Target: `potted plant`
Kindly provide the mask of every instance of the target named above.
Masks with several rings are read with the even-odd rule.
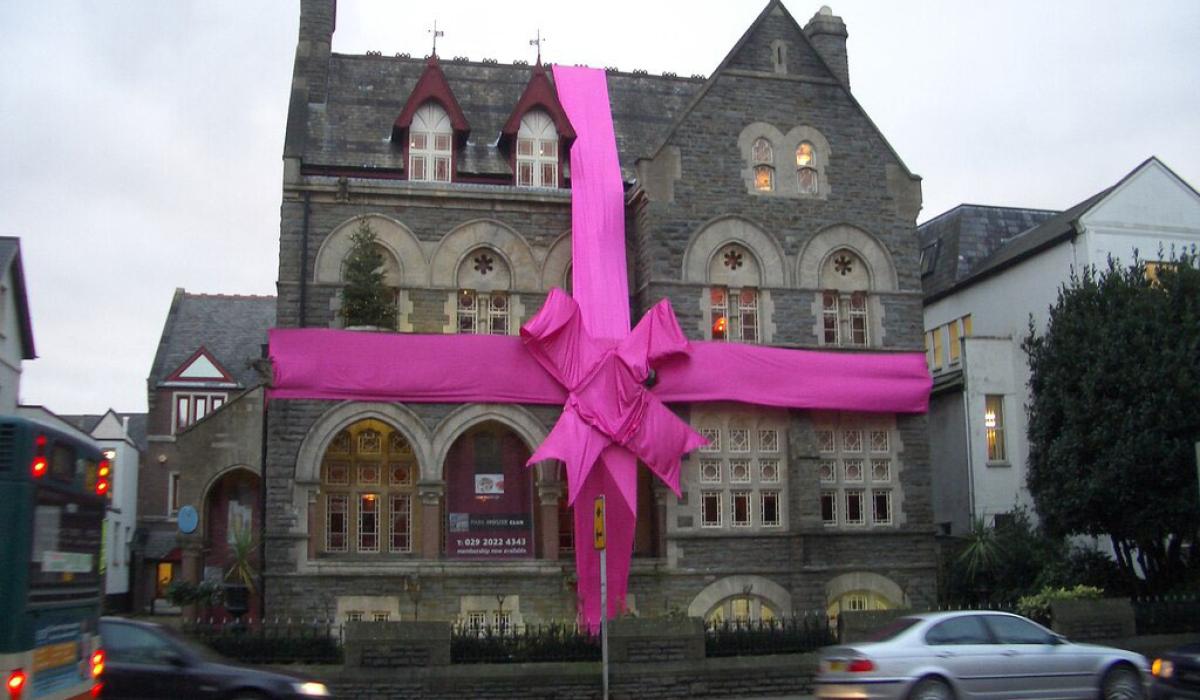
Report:
[[[384,258],[379,248],[376,235],[366,220],[361,219],[358,228],[351,236],[351,249],[346,259],[343,276],[345,284],[341,291],[342,306],[339,312],[344,319],[346,327],[368,327],[379,329],[395,330],[398,311],[390,290],[384,283]]]
[[[233,541],[230,547],[229,566],[225,573],[224,596],[224,605],[227,611],[239,620],[249,609],[249,599],[255,592],[255,581],[258,575],[254,565],[256,547],[250,528],[234,528],[233,533]]]

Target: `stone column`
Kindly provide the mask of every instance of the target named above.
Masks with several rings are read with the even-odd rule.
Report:
[[[559,559],[559,531],[558,513],[561,488],[557,482],[538,484],[539,519],[541,523],[541,545],[542,559],[554,561]]]
[[[654,500],[654,511],[653,515],[655,526],[655,533],[654,556],[659,557],[665,557],[667,550],[667,498],[675,498],[674,494],[666,487],[659,482],[655,482],[653,490]]]
[[[441,504],[445,491],[445,481],[419,481],[417,487],[422,507],[421,512],[421,542],[420,549],[422,559],[435,560],[441,558]]]

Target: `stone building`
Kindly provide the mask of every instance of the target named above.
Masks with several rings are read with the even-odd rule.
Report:
[[[663,297],[670,299],[689,338],[837,351],[920,352],[922,313],[915,219],[921,205],[920,179],[909,171],[850,92],[845,24],[824,7],[802,27],[778,0],[772,0],[709,77],[607,71],[625,192],[633,318]],[[342,263],[361,221],[377,234],[402,333],[517,333],[555,286],[570,286],[570,146],[575,133],[555,94],[552,72],[538,64],[332,53],[335,0],[303,0],[284,156],[277,320],[279,327],[338,327]],[[267,423],[265,608],[268,615],[524,623],[575,617],[574,539],[559,465],[521,466],[558,418],[558,407],[490,404],[402,404],[288,399],[269,401]],[[643,472],[628,606],[642,616],[677,611],[708,617],[762,618],[799,612],[931,604],[936,593],[927,422],[922,415],[850,414],[707,404],[673,407],[712,443],[683,461],[683,497],[677,498]],[[484,554],[464,546],[472,537],[507,547]]]
[[[174,611],[165,599],[166,586],[180,577],[195,583],[205,578],[221,580],[234,530],[258,531],[262,526],[261,487],[263,399],[261,363],[268,328],[275,323],[275,297],[193,294],[176,289],[147,381],[148,409],[145,428],[146,442],[138,474],[138,532],[135,542],[134,610]],[[196,513],[195,529],[180,525],[180,512],[188,507]]]

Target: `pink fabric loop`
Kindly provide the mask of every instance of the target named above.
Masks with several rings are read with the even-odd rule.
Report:
[[[643,384],[653,364],[671,356],[687,353],[687,342],[667,302],[660,302],[638,325],[637,329],[618,344],[591,338],[582,324],[578,304],[561,290],[553,289],[540,312],[520,330],[528,351],[547,372],[564,383],[569,393],[566,410],[555,428],[529,460],[530,465],[553,457],[567,463],[569,502],[573,505],[600,454],[611,444],[619,445],[636,455],[678,495],[681,456],[707,442],[666,407]],[[619,490],[629,509],[636,512],[636,480],[630,484],[619,484]]]

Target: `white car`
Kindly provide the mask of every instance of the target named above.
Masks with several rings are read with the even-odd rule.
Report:
[[[823,648],[815,694],[821,700],[877,699],[896,700],[1016,700],[1031,699],[1144,700],[1150,669],[1143,655],[1104,646],[1071,643],[1063,637],[1019,615],[990,611],[958,611],[909,615],[898,618],[872,635],[868,642]]]

